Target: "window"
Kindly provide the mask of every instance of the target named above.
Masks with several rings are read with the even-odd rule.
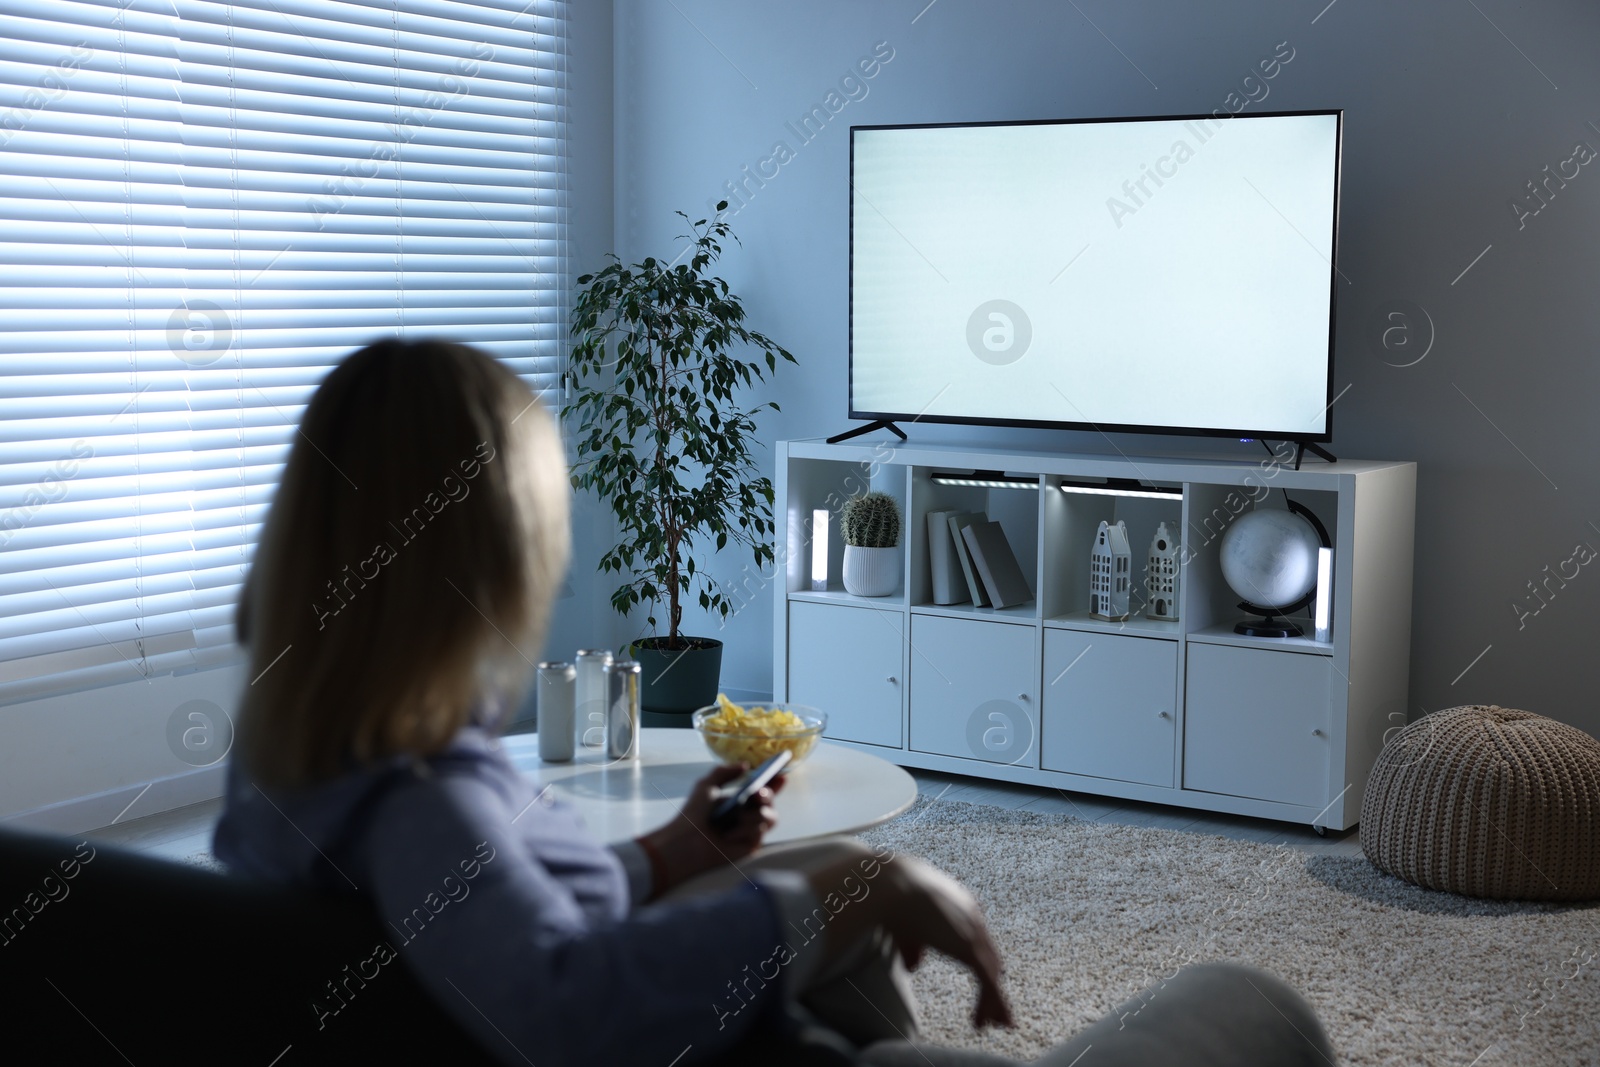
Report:
[[[381,335],[443,336],[485,347],[543,391],[558,382],[564,281],[565,3],[554,0],[7,0],[0,30],[0,703],[235,661],[232,609],[300,413],[320,379],[344,354]]]

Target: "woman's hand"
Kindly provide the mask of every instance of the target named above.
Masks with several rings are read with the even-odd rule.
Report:
[[[1012,1013],[999,980],[1003,967],[977,901],[965,887],[942,871],[903,853],[886,864],[898,899],[883,918],[883,925],[891,932],[907,967],[914,970],[929,947],[968,967],[979,984],[979,992],[972,1025],[979,1030],[988,1025],[1013,1026]]]
[[[694,784],[678,815],[667,824],[640,839],[646,851],[658,857],[657,881],[666,883],[653,885],[653,895],[658,896],[685,880],[705,871],[741,860],[755,852],[777,821],[777,816],[771,805],[776,793],[782,790],[784,779],[781,775],[759,792],[753,802],[740,809],[733,824],[721,831],[711,826],[710,814],[721,788],[741,778],[749,769],[745,764],[717,766]]]
[[[847,952],[877,927],[889,932],[907,968],[915,969],[929,948],[950,957],[970,970],[979,984],[978,997],[972,1018],[974,1027],[1013,1025],[1011,1011],[1001,984],[1002,964],[976,899],[959,882],[923,861],[901,853],[879,860],[863,848],[862,855],[851,855],[805,872],[818,900],[845,899],[849,903],[833,911],[824,942],[831,957]],[[860,892],[863,880],[870,886],[867,892]]]

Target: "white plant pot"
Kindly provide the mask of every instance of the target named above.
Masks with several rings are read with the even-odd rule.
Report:
[[[846,545],[844,549],[843,570],[843,582],[847,592],[859,596],[874,597],[891,595],[898,587],[901,567],[899,547],[872,548]]]

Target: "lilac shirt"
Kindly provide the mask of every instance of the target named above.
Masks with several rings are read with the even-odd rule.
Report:
[[[751,980],[754,966],[771,958],[788,914],[809,912],[810,889],[796,873],[770,871],[732,892],[641,906],[649,890],[649,870],[634,844],[609,850],[595,842],[569,807],[531,788],[484,729],[469,726],[441,756],[353,773],[305,790],[268,796],[230,764],[226,808],[214,834],[215,854],[236,872],[274,882],[362,894],[372,900],[390,936],[382,965],[402,960],[446,1011],[503,1062],[554,1067],[569,1064],[671,1063],[692,1047],[685,1063],[726,1051],[776,1008],[797,974]],[[311,1006],[325,1026],[337,1025],[337,1000]]]

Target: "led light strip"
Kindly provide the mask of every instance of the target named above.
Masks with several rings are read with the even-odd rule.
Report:
[[[971,478],[949,477],[945,475],[934,475],[933,479],[934,485],[960,485],[973,486],[982,490],[1038,490],[1038,482],[999,482],[993,478]]]
[[[1328,547],[1319,547],[1318,558],[1314,615],[1315,640],[1328,643],[1331,639],[1331,599],[1332,595],[1331,578],[1332,550]]]
[[[1181,488],[1142,488],[1136,489],[1112,487],[1062,484],[1057,487],[1064,493],[1074,494],[1159,499],[1170,499],[1181,496],[1182,492]]]
[[[1037,479],[1010,479],[1003,476],[979,475],[948,475],[934,474],[932,478],[934,484],[999,489],[1009,489],[1038,490],[1040,486]]]
[[[828,575],[829,535],[829,509],[813,509],[812,545],[811,590],[821,592],[826,591]]]

